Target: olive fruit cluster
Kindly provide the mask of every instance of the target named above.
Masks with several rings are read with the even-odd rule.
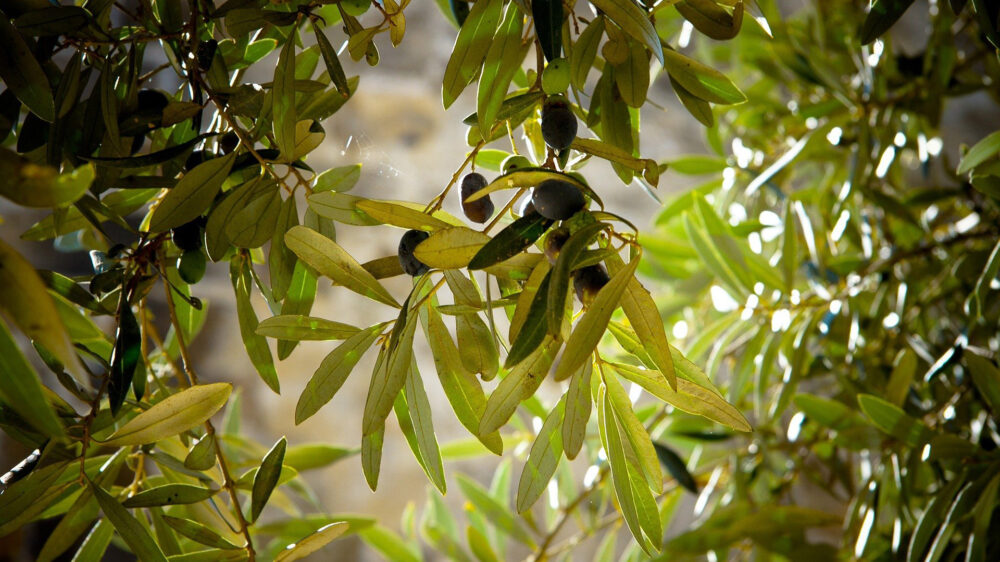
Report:
[[[484,176],[478,173],[473,172],[466,175],[463,179],[461,185],[461,190],[462,206],[464,213],[469,220],[479,223],[485,223],[491,218],[494,212],[494,205],[489,195],[480,198],[473,201],[466,201],[466,199],[487,186],[488,182]]]
[[[608,282],[610,278],[605,268],[598,264],[586,266],[572,272],[572,277],[575,293],[579,301],[585,306],[590,306],[597,294]],[[570,237],[570,231],[565,227],[560,227],[550,231],[544,242],[544,253],[549,262],[554,265],[563,246]]]
[[[577,135],[578,125],[577,119],[570,108],[566,99],[561,96],[550,96],[543,105],[541,116],[541,129],[543,139],[547,145],[556,150],[568,149]]]
[[[202,248],[205,225],[207,221],[204,217],[199,217],[191,221],[175,228],[171,232],[172,241],[182,252],[176,264],[179,276],[187,283],[192,284],[197,283],[206,274],[207,260]]]
[[[419,260],[414,256],[414,252],[417,246],[429,237],[429,233],[418,230],[408,230],[400,240],[398,248],[398,257],[402,268],[404,272],[412,276],[418,276],[424,274],[429,270],[428,266]]]

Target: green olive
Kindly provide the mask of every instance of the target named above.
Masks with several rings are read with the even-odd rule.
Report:
[[[570,82],[570,66],[568,62],[565,58],[558,58],[546,65],[542,73],[541,83],[543,91],[547,94],[552,95],[561,94],[565,92],[569,86]]]

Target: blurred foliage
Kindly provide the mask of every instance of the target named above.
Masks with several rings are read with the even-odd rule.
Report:
[[[939,135],[946,101],[981,90],[996,98],[998,13],[992,3],[955,1],[914,8],[908,1],[821,3],[784,16],[772,1],[492,0],[438,2],[459,29],[441,84],[444,108],[475,88],[466,159],[429,202],[374,200],[348,193],[363,174],[360,164],[317,171],[307,161],[326,135],[321,122],[349,105],[360,81],[345,74],[339,56],[378,65],[383,33],[394,47],[405,41],[407,2],[227,0],[50,3],[0,1],[0,167],[0,195],[18,205],[52,211],[21,236],[69,252],[90,252],[94,273],[80,278],[36,269],[10,243],[0,240],[0,366],[0,428],[35,452],[2,478],[0,536],[40,519],[59,518],[37,558],[99,559],[112,542],[146,560],[296,560],[352,533],[390,560],[420,560],[423,544],[454,560],[570,559],[587,540],[599,560],[738,556],[786,559],[997,559],[1000,520],[992,520],[1000,478],[995,408],[1000,407],[996,300],[1000,133],[992,133],[952,163]],[[280,393],[278,366],[304,340],[340,341],[317,367],[288,420],[301,424],[330,401],[368,351],[375,355],[359,440],[349,445],[254,442],[240,433],[240,399],[228,382],[201,383],[189,348],[208,314],[196,285],[216,262],[228,262],[240,335],[263,384]],[[415,505],[404,512],[401,524],[325,512],[299,474],[357,455],[370,488],[378,488],[383,439],[392,416],[432,486],[418,523]],[[705,183],[666,202],[653,228],[641,230],[607,209],[582,172],[594,159],[608,161],[621,181],[654,194],[665,170],[706,178]],[[711,155],[684,156],[641,153],[640,111],[655,80],[669,84],[686,110],[705,127]],[[439,445],[414,346],[430,346],[437,378],[469,439]],[[383,318],[367,328],[309,315],[322,276]],[[453,479],[467,503],[463,522],[444,505],[447,460],[507,452],[488,487],[461,473]],[[336,240],[338,228],[402,228],[399,254],[360,263]],[[919,56],[899,51],[890,31],[907,9],[926,21],[929,36]],[[668,532],[685,493],[696,494],[693,524]],[[248,84],[245,71],[272,56],[272,81]],[[413,277],[409,295],[394,295],[380,280],[405,274]],[[460,202],[468,222],[441,209],[449,195]],[[252,302],[261,297],[272,315],[261,319]],[[155,318],[152,303],[166,302],[167,319]],[[13,326],[34,345],[22,349]]]

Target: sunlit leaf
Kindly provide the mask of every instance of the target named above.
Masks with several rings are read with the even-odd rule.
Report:
[[[198,425],[207,420],[225,404],[232,390],[232,386],[226,382],[192,386],[165,398],[131,420],[112,434],[103,444],[110,446],[129,446],[150,443],[172,436]]]
[[[562,432],[561,430],[565,408],[565,401],[560,401],[552,410],[540,429],[530,450],[518,484],[516,506],[517,512],[522,513],[530,509],[546,489],[557,467],[563,452]]]

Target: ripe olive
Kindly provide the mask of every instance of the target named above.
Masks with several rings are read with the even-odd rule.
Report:
[[[203,71],[208,71],[211,66],[218,47],[218,41],[214,39],[200,42],[197,49],[197,59],[199,68]]]
[[[469,3],[464,0],[450,0],[450,6],[453,14],[459,27],[463,25],[470,11]]]
[[[593,301],[600,289],[606,285],[610,279],[604,267],[598,264],[589,266],[576,270],[573,274],[573,279],[574,289],[577,297],[584,306],[589,306]]]
[[[409,230],[404,234],[399,243],[398,250],[398,257],[403,270],[408,274],[412,276],[417,276],[421,275],[429,270],[428,266],[417,259],[414,255],[414,250],[418,245],[429,237],[429,233],[419,230]]]
[[[541,83],[543,91],[547,94],[554,95],[564,93],[568,88],[570,81],[570,66],[568,61],[564,58],[557,58],[546,65],[542,73]]]
[[[532,202],[536,211],[544,217],[554,220],[564,220],[569,218],[584,207],[586,203],[583,194],[573,185],[564,181],[553,179],[543,181],[533,190]]]
[[[202,244],[202,224],[196,219],[172,229],[171,233],[174,244],[181,250],[196,250],[201,248]]]
[[[532,201],[531,194],[521,199],[519,206],[518,215],[522,217],[527,216],[533,214],[538,214]]]
[[[506,174],[519,169],[534,167],[533,166],[532,162],[526,157],[522,155],[512,154],[505,159],[501,165],[502,174]]]
[[[201,280],[205,273],[206,269],[206,259],[205,255],[201,249],[186,250],[179,258],[177,264],[178,273],[182,280],[189,284],[194,284]]]
[[[577,120],[564,97],[558,96],[549,98],[545,103],[542,110],[541,119],[542,136],[546,144],[557,151],[568,148],[576,137],[578,128]]]
[[[461,194],[463,211],[467,218],[478,223],[484,223],[490,219],[494,212],[494,205],[489,195],[467,203],[466,199],[488,185],[486,178],[478,173],[474,172],[468,174],[463,178],[461,186]]]
[[[554,265],[558,257],[560,250],[568,239],[570,235],[569,231],[564,226],[551,231],[547,236],[544,243],[544,253],[549,262]]]
[[[236,133],[232,131],[229,131],[222,136],[219,141],[219,148],[222,154],[229,154],[239,145],[239,139]]]

